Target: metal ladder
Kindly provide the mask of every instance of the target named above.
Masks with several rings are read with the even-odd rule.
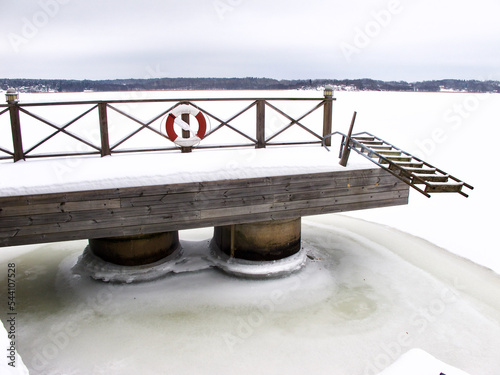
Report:
[[[469,195],[461,190],[467,188],[473,190],[472,186],[410,154],[379,138],[367,132],[362,132],[343,138],[342,150],[346,151],[345,144],[345,138],[349,139],[349,147],[347,148],[355,151],[395,176],[429,198],[431,193],[458,193],[466,197]]]

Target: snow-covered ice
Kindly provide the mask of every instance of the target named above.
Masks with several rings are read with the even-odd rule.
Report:
[[[479,159],[474,159],[474,135],[487,134],[493,139],[499,138],[500,96],[484,94],[340,92],[334,105],[334,130],[346,131],[354,109],[358,112],[356,131],[367,130],[476,186],[469,199],[450,195],[434,195],[430,200],[412,191],[409,205],[331,215],[303,218],[303,247],[308,255],[304,268],[288,277],[269,280],[237,279],[213,268],[201,268],[198,256],[208,249],[212,229],[180,231],[181,243],[193,256],[182,271],[151,282],[125,285],[97,282],[71,272],[87,244],[81,241],[0,249],[0,266],[5,271],[8,261],[18,264],[19,341],[17,348],[31,374],[135,374],[250,373],[379,374],[388,375],[398,371],[453,375],[497,374],[500,366],[497,350],[500,343],[500,264],[496,225],[490,214],[498,210],[494,183],[480,162],[496,159],[493,148],[482,148]],[[3,194],[25,193],[34,188],[47,191],[62,183],[97,185],[111,183],[112,168],[102,171],[91,163],[111,164],[110,158],[85,158],[74,165],[61,159],[61,167],[35,188],[24,174],[16,175],[13,162],[1,162],[0,168],[18,181],[1,181]],[[299,96],[318,97],[321,93],[300,91],[289,93],[148,93],[143,96]],[[235,152],[235,164],[222,157],[211,165],[220,174],[241,170],[242,162],[262,156],[249,149]],[[144,168],[129,166],[150,175],[150,184],[163,183],[147,160],[159,156],[143,154]],[[16,163],[19,171],[44,164],[41,159]],[[95,93],[75,95],[89,99],[131,94]],[[6,275],[1,271],[0,300],[6,301]],[[252,173],[261,173],[268,160],[264,158]],[[289,166],[277,164],[285,174],[293,169],[293,161]],[[268,149],[268,156],[287,151]],[[187,172],[179,178],[187,182],[191,177]],[[52,100],[43,95],[30,100]],[[127,155],[122,160],[132,160],[136,155]],[[312,153],[326,153],[320,147]],[[333,146],[329,158],[338,151]],[[162,156],[177,158],[172,152]],[[210,155],[222,155],[216,150]]]
[[[108,284],[77,276],[71,270],[85,246],[85,241],[43,245],[23,255],[15,256],[15,249],[6,249],[2,257],[18,264],[18,304],[23,307],[20,317],[18,350],[33,374],[133,374],[146,371],[150,374],[234,373],[235,368],[246,373],[377,374],[412,348],[420,348],[436,358],[471,374],[496,374],[499,363],[497,348],[500,332],[500,282],[497,275],[440,249],[425,241],[415,241],[412,236],[371,223],[338,215],[327,215],[303,221],[303,244],[308,252],[307,264],[298,272],[288,277],[268,280],[251,280],[235,278],[213,268],[170,275],[156,281],[137,284]],[[181,231],[181,241],[196,251],[208,246],[211,230]],[[415,265],[412,257],[415,252],[425,253],[426,263]],[[430,266],[437,264],[448,271],[440,275]],[[479,292],[487,286],[487,293]]]
[[[385,370],[380,373],[380,375],[402,375],[400,374],[411,375],[441,374],[450,375],[469,375],[461,370],[440,361],[430,355],[421,349],[413,349],[402,355],[395,363]]]
[[[14,328],[14,333],[6,330],[1,320],[0,322],[0,348],[6,351],[2,350],[2,354],[6,356],[0,363],[0,373],[3,375],[26,375],[29,373],[27,368],[22,359],[17,352],[15,344],[16,339],[15,334],[15,325]],[[7,325],[8,323],[10,328],[9,319],[6,319]],[[12,316],[8,317],[12,319]]]

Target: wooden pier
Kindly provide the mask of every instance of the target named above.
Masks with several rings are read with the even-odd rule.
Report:
[[[6,246],[96,238],[126,236],[193,228],[282,219],[329,213],[408,204],[409,186],[380,168],[370,168],[324,173],[293,175],[259,178],[227,180],[152,186],[20,196],[0,197],[0,246]]]
[[[71,240],[88,239],[95,254],[104,254],[125,264],[140,265],[173,253],[178,243],[177,230],[215,226],[214,242],[230,257],[241,253],[241,259],[276,260],[294,255],[300,247],[300,217],[305,216],[408,204],[410,186],[426,196],[436,192],[455,192],[468,196],[461,189],[473,187],[372,135],[352,135],[355,113],[348,134],[332,131],[332,88],[326,87],[323,98],[308,98],[174,99],[156,100],[19,104],[14,92],[7,94],[8,105],[0,106],[0,116],[10,114],[13,149],[0,148],[0,159],[25,160],[31,158],[67,158],[97,155],[103,157],[122,153],[157,152],[190,152],[195,145],[197,153],[209,148],[248,148],[263,149],[274,146],[332,146],[332,136],[341,136],[341,168],[337,160],[325,171],[312,173],[308,163],[306,171],[286,174],[271,172],[254,177],[244,178],[237,174],[230,177],[179,183],[166,179],[166,183],[96,189],[69,189],[50,194],[30,193],[26,195],[0,194],[0,247]],[[48,106],[83,106],[83,112],[62,126],[35,113],[32,108]],[[23,145],[21,118],[41,122],[55,130],[26,149]],[[37,154],[37,150],[57,135],[68,136],[84,145],[87,151],[74,152],[59,151]],[[69,127],[91,113],[97,113],[98,140],[93,142],[70,131]],[[117,116],[136,123],[137,129],[119,140],[111,142],[109,111]],[[123,144],[144,130],[162,138],[161,147],[122,149]],[[124,103],[159,105],[161,110],[149,121],[140,120],[118,106]],[[204,105],[222,102],[243,103],[243,109],[225,120]],[[244,139],[243,143],[215,144],[203,143],[221,129],[232,131]],[[277,103],[300,101],[315,104],[299,117],[289,116]],[[267,110],[289,122],[269,135],[266,123]],[[311,138],[284,142],[277,139],[291,128],[299,128]],[[354,150],[372,162],[355,168],[346,167],[350,150]],[[254,120],[246,121],[244,130],[233,123],[250,111],[254,111]],[[158,251],[151,253],[147,248],[150,235],[157,234]],[[115,243],[116,238],[137,247],[138,256],[128,257],[133,251]],[[311,128],[305,124],[306,119],[319,114]],[[245,240],[261,248],[243,250]],[[190,117],[198,122],[196,136],[189,122]],[[282,231],[277,244],[272,232]],[[207,120],[216,123],[212,129],[206,127]],[[175,131],[174,124],[182,129],[182,136]],[[169,239],[164,247],[162,234]],[[120,128],[119,121],[113,127]]]

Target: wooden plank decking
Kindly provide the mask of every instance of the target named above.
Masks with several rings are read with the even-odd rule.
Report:
[[[22,196],[0,197],[0,247],[27,244],[142,234],[192,228],[260,221],[407,204],[410,187],[381,168],[371,168],[321,173],[190,183],[125,188]]]

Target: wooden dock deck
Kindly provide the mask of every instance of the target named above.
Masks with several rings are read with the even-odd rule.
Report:
[[[76,191],[45,194],[19,195],[0,197],[0,247],[38,243],[134,235],[204,227],[282,219],[338,212],[408,204],[409,186],[383,169],[374,167],[363,169],[346,169],[329,172],[212,181],[168,184],[149,186]]]

